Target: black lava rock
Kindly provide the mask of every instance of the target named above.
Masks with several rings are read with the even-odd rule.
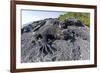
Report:
[[[90,59],[90,41],[90,37],[89,28],[83,24],[80,20],[73,18],[69,18],[62,22],[59,19],[55,18],[49,18],[47,19],[41,20],[32,22],[32,23],[22,27],[21,32],[21,62],[23,63],[34,62],[38,62],[55,61],[61,61],[78,60],[86,60]]]
[[[64,21],[62,24],[62,28],[67,28],[67,26],[75,26],[84,27],[84,24],[79,20],[74,18],[70,18],[65,20]]]

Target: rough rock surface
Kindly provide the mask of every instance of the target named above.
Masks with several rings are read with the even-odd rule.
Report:
[[[36,21],[23,27],[21,30],[21,62],[23,63],[36,62],[40,62],[57,61],[63,61],[80,60],[86,60],[90,59],[90,39],[89,28],[82,23],[77,19],[66,19],[66,20],[62,22],[56,18],[47,18],[49,19],[39,20],[41,21]]]

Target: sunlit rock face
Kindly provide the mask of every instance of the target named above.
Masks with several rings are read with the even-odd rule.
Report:
[[[46,62],[59,61],[63,61],[80,60],[89,60],[90,58],[90,35],[89,28],[83,24],[80,20],[76,19],[69,18],[62,22],[59,19],[55,18],[47,18],[49,19],[39,20],[41,21],[36,21],[23,27],[21,30],[21,63],[25,63],[38,62]]]

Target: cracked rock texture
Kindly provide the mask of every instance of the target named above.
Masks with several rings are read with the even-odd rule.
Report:
[[[81,24],[80,20],[72,18],[66,19],[65,21],[61,22],[59,19],[55,18],[50,18],[42,20],[31,22],[33,23],[28,24],[25,26],[21,28],[21,63],[24,63],[39,62],[62,61],[81,60],[89,60],[90,58],[90,35],[89,28],[82,23]]]

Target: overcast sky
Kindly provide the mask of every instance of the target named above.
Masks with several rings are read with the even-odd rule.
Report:
[[[22,25],[29,23],[33,21],[42,20],[42,19],[51,18],[55,18],[59,17],[59,15],[65,14],[65,12],[55,11],[46,11],[32,10],[22,10]]]

